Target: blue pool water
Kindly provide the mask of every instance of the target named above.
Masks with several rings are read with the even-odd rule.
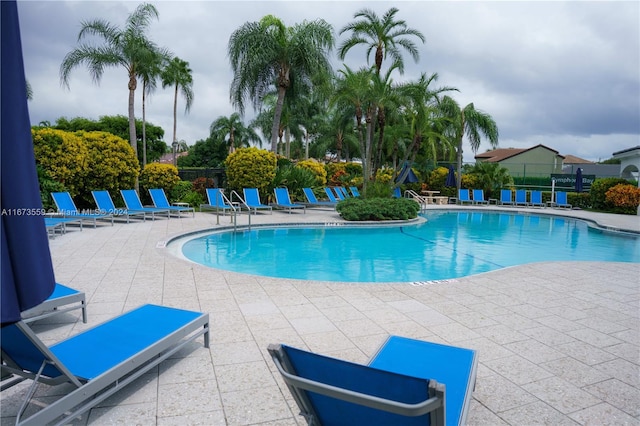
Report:
[[[233,232],[219,232],[193,238],[182,245],[182,253],[187,259],[213,268],[265,276],[309,280],[359,282],[412,282],[451,279],[527,263],[547,261],[597,261],[640,262],[640,238],[604,232],[588,227],[586,222],[548,216],[485,212],[435,212],[424,215],[426,222],[399,226],[371,227],[360,226],[264,228]]]

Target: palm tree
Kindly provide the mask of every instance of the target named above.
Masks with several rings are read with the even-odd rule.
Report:
[[[404,20],[396,21],[395,16],[398,11],[395,7],[388,10],[381,20],[375,12],[369,9],[362,9],[355,14],[354,19],[362,18],[361,20],[348,24],[340,30],[340,35],[351,30],[351,36],[343,42],[339,49],[339,56],[342,61],[350,49],[358,45],[367,45],[367,60],[373,51],[375,53],[374,60],[377,74],[380,74],[383,59],[390,55],[394,63],[397,62],[400,73],[404,72],[404,65],[399,47],[403,48],[409,52],[417,63],[419,56],[419,52],[414,42],[404,36],[415,36],[425,43],[425,38],[420,31],[408,28]]]
[[[233,153],[235,149],[243,146],[248,147],[253,143],[261,144],[261,140],[257,133],[251,128],[245,126],[238,113],[234,113],[228,117],[221,116],[212,123],[210,127],[210,133],[211,137],[225,142],[228,147],[229,154]]]
[[[334,37],[331,25],[321,19],[310,22],[305,21],[292,27],[286,27],[281,20],[271,15],[267,15],[258,22],[248,22],[232,33],[228,45],[228,54],[234,75],[231,85],[230,96],[233,104],[243,115],[245,98],[250,99],[256,109],[262,104],[264,96],[275,84],[277,92],[277,98],[271,130],[271,151],[276,152],[282,112],[285,94],[292,84],[292,80],[297,79],[301,82],[310,81],[314,75],[331,69],[329,54],[334,44]]]
[[[185,113],[189,112],[194,99],[193,86],[192,71],[189,67],[189,63],[175,56],[167,63],[161,73],[162,84],[163,88],[170,86],[174,87],[173,124],[173,134],[172,145],[177,143],[177,108],[178,92],[182,94],[186,102],[185,109]]]
[[[82,22],[78,38],[80,45],[66,55],[60,67],[60,75],[61,83],[68,88],[71,71],[80,64],[86,64],[95,83],[99,83],[105,67],[121,66],[126,69],[128,77],[129,100],[128,106],[130,144],[137,153],[134,101],[139,73],[139,68],[150,61],[158,50],[154,44],[146,38],[145,32],[153,18],[158,19],[158,12],[153,4],[145,3],[138,6],[134,12],[127,18],[124,28],[120,28],[100,19]],[[95,46],[82,42],[84,36],[97,36],[103,39],[104,45]]]
[[[163,63],[169,60],[172,54],[165,49],[160,49],[150,60],[148,63],[142,64],[139,68],[139,74],[143,84],[142,91],[142,121],[143,167],[147,165],[146,138],[146,98],[152,94],[157,87],[157,80],[161,75]]]
[[[473,152],[476,153],[479,148],[481,141],[481,134],[487,138],[492,148],[496,148],[498,144],[499,133],[497,125],[493,119],[489,114],[475,108],[473,103],[470,103],[462,109],[455,100],[448,96],[444,96],[440,104],[440,106],[445,115],[450,121],[448,128],[448,134],[455,142],[457,146],[457,170],[458,174],[457,185],[457,190],[460,189],[461,181],[463,149],[462,150],[463,139],[465,135],[467,136]]]

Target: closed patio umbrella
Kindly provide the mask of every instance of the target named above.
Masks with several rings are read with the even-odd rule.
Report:
[[[402,184],[411,183],[415,183],[419,180],[411,168],[406,162],[405,164],[402,168],[398,176],[398,181]]]
[[[579,168],[576,171],[576,177],[575,188],[576,192],[580,193],[583,192],[583,181],[582,170],[583,169]]]
[[[447,187],[456,187],[456,181],[455,172],[453,166],[450,166],[449,169],[445,183],[446,188]]]
[[[2,325],[20,320],[20,312],[39,304],[50,296],[55,286],[55,281],[40,196],[32,142],[26,94],[26,88],[16,1],[1,1],[1,88],[1,204],[2,214],[0,224],[1,243],[0,250],[1,264],[0,313]]]

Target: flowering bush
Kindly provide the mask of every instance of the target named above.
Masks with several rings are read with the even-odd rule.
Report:
[[[142,199],[148,199],[148,189],[163,188],[166,194],[169,194],[180,180],[177,168],[171,164],[153,163],[148,163],[140,175],[139,183],[141,188],[140,193]]]
[[[605,197],[607,203],[613,205],[616,212],[627,214],[636,214],[638,206],[640,205],[640,189],[630,184],[617,184],[607,190]]]
[[[261,149],[251,147],[249,148],[241,148],[229,155],[225,161],[227,181],[230,189],[241,190],[244,188],[257,188],[262,195],[266,193],[276,174],[277,161],[274,153]]]
[[[309,160],[304,160],[297,163],[295,167],[307,169],[311,171],[315,175],[316,179],[316,186],[325,186],[327,181],[327,172],[323,164],[313,159],[307,159]]]
[[[122,189],[130,189],[134,187],[136,179],[139,173],[139,164],[134,150],[126,140],[107,132],[95,131],[91,132],[77,131],[76,135],[83,139],[87,148],[87,159],[88,169],[83,184],[83,190],[80,196],[84,203],[92,203],[91,190],[108,190],[112,196]]]
[[[81,137],[69,132],[48,128],[32,129],[32,135],[36,162],[49,177],[65,186],[73,198],[82,192],[84,185],[84,180],[87,175],[89,164],[88,157],[89,153],[86,145]]]

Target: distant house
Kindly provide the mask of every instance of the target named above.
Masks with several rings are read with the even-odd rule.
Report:
[[[565,174],[574,175],[579,167],[580,169],[581,167],[583,175],[591,175],[598,178],[609,177],[617,177],[619,172],[619,166],[616,164],[600,164],[587,160],[571,155],[566,155],[563,166],[563,173]]]
[[[545,176],[562,173],[563,164],[565,157],[561,155],[557,151],[540,144],[530,148],[521,149],[517,148],[502,148],[475,155],[476,162],[498,163],[503,167],[507,169],[512,177],[522,177]]]
[[[173,164],[173,153],[166,153],[161,156],[158,161],[159,163],[168,164]],[[188,152],[184,151],[186,152],[177,152],[176,155],[176,159],[188,155]]]

